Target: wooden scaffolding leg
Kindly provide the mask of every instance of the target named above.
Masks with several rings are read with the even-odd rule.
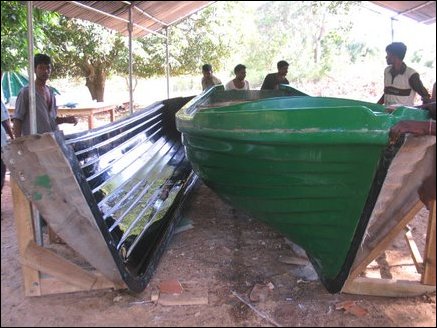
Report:
[[[407,297],[420,295],[436,291],[435,274],[436,266],[435,221],[435,200],[430,212],[425,250],[425,256],[421,281],[416,281],[389,279],[358,277],[366,268],[369,264],[391,245],[393,241],[405,227],[423,207],[423,204],[419,201],[392,230],[369,254],[350,274],[342,289],[342,293],[394,297]],[[406,236],[413,258],[415,257],[414,241],[410,240],[409,236]],[[414,259],[416,267],[420,267],[416,262],[419,262],[418,258]]]
[[[34,230],[32,216],[31,205],[18,186],[16,182],[11,179],[11,187],[16,225],[16,230],[23,275],[25,296],[39,296],[49,294],[112,288],[116,288],[114,284],[98,272],[91,272],[83,269],[77,265],[66,259],[43,247],[39,246],[35,243]]]
[[[423,260],[420,253],[418,248],[415,242],[411,232],[410,227],[406,226],[405,229],[405,236],[404,236],[408,247],[412,256],[412,258],[416,268],[416,271],[421,274],[423,271]]]
[[[31,207],[30,203],[20,189],[15,181],[11,177],[10,182],[12,195],[17,238],[20,257],[21,259],[23,257],[28,243],[34,241],[34,232]],[[40,280],[40,276],[38,271],[22,264],[22,269],[24,284],[25,296],[41,296]]]
[[[429,285],[436,286],[436,203],[435,199],[431,206],[430,210],[426,241],[424,265],[421,282],[424,284]]]

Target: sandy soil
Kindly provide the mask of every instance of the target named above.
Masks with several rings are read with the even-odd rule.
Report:
[[[24,296],[9,183],[7,179],[1,198],[1,326],[275,326],[436,326],[435,294],[408,298],[394,298],[341,294],[329,294],[320,283],[310,265],[295,265],[284,263],[287,258],[300,255],[298,250],[278,233],[224,203],[208,188],[200,182],[195,189],[192,198],[182,216],[192,224],[192,228],[175,234],[166,250],[148,287],[141,293],[135,294],[125,290],[107,290],[50,295],[30,298]],[[372,263],[370,271],[396,276],[403,273],[414,276],[414,265],[408,254],[404,240],[399,237],[390,249],[379,260]],[[208,303],[200,305],[166,305],[150,302],[151,297],[158,289],[163,281],[177,279],[186,290],[190,290]],[[423,249],[428,213],[425,208],[417,215],[412,224],[419,249]],[[347,312],[340,307],[345,301],[354,305],[358,312]]]

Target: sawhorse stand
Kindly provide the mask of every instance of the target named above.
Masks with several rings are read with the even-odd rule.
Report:
[[[40,296],[50,294],[94,290],[100,289],[117,288],[114,284],[98,272],[86,270],[78,265],[46,248],[37,244],[35,240],[35,231],[33,221],[31,205],[16,183],[11,179],[11,189],[12,193],[17,237],[21,264],[23,275],[25,296]]]
[[[390,246],[395,238],[404,230],[406,226],[424,206],[419,200],[387,236],[370,252],[366,258],[353,268],[342,290],[343,293],[380,296],[397,297],[405,297],[421,295],[427,293],[435,292],[436,288],[436,201],[432,203],[429,215],[427,233],[423,263],[419,252],[410,232],[406,232],[405,237],[418,273],[421,273],[421,280],[417,281],[359,277],[369,264]]]

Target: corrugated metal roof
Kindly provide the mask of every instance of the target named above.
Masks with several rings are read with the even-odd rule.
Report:
[[[51,11],[55,11],[65,16],[72,18],[77,18],[93,22],[117,31],[128,36],[129,6],[132,6],[132,16],[133,26],[132,37],[141,37],[151,33],[156,33],[163,29],[176,23],[203,8],[215,2],[216,1],[33,1],[33,5],[38,8]]]
[[[400,16],[404,16],[412,19],[420,23],[431,24],[436,22],[436,1],[369,1],[372,3],[379,6],[387,9],[396,13],[393,17]]]

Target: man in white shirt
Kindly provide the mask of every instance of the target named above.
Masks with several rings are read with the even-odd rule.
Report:
[[[242,65],[243,64],[239,64],[234,68],[234,72],[236,76],[233,80],[229,81],[225,86],[225,90],[248,90],[250,89],[248,80],[245,80],[246,74],[246,66]]]
[[[213,75],[212,66],[209,64],[203,64],[202,69],[203,77],[201,81],[203,91],[215,85],[222,84],[222,82],[218,78]]]

